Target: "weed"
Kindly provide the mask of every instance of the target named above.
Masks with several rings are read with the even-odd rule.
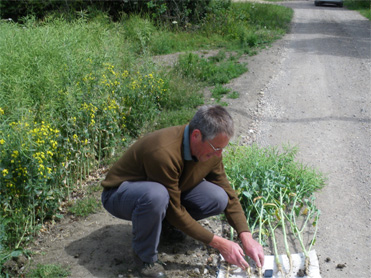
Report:
[[[205,82],[210,85],[223,84],[227,83],[232,79],[239,76],[243,73],[247,71],[246,65],[237,62],[230,59],[224,59],[223,61],[219,61],[220,56],[216,59],[207,59],[199,57],[197,54],[190,53],[188,54],[180,55],[178,63],[175,67],[175,69],[183,74],[184,76],[194,78],[197,80]],[[215,60],[220,62],[216,63]]]
[[[240,94],[238,93],[240,92],[234,91],[228,94],[228,98],[232,99],[236,99],[239,98]]]
[[[66,277],[70,276],[70,271],[64,266],[49,264],[46,265],[38,264],[37,267],[30,272],[28,277],[37,278],[49,278]]]
[[[89,197],[87,198],[79,199],[73,204],[69,207],[68,211],[73,214],[80,217],[85,217],[89,215],[98,211],[98,210],[101,206],[100,201],[96,199],[98,198],[93,197]]]
[[[223,96],[230,92],[230,89],[228,88],[226,88],[219,84],[217,84],[212,91],[212,97],[216,99],[217,102],[219,102]]]

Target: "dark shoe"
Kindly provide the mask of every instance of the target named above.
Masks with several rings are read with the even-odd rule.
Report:
[[[138,269],[142,277],[150,277],[161,278],[165,278],[168,276],[166,276],[164,268],[161,263],[157,262],[152,263],[148,263],[141,261],[141,259],[133,252],[134,259],[135,263],[138,267]]]
[[[186,234],[181,231],[170,224],[165,220],[162,223],[162,229],[161,236],[164,240],[172,242],[180,242],[185,240],[186,236]]]

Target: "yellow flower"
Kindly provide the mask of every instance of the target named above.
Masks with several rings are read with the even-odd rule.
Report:
[[[1,171],[3,172],[2,173],[4,177],[10,172],[6,169],[5,169]]]
[[[1,107],[0,110],[0,115],[4,115],[4,111]]]
[[[2,145],[6,142],[5,141],[4,139],[0,139],[0,145]]]

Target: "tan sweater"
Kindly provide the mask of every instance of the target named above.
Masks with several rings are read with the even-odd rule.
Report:
[[[113,166],[108,173],[105,180],[101,183],[103,187],[117,187],[124,181],[154,181],[163,184],[169,192],[170,200],[166,216],[167,219],[170,223],[184,232],[188,235],[207,244],[211,242],[213,234],[204,228],[195,220],[191,217],[181,203],[181,193],[191,189],[196,186],[204,179],[218,185],[224,189],[230,198],[226,209],[225,214],[230,225],[236,229],[238,233],[245,231],[249,231],[245,216],[236,194],[230,185],[225,174],[222,158],[216,156],[205,162],[185,161],[183,153],[183,136],[186,125],[167,128],[156,131],[140,139],[129,148],[124,154]]]

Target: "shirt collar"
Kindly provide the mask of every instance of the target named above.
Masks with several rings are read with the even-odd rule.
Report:
[[[192,158],[190,147],[189,127],[189,125],[188,124],[185,128],[183,138],[183,148],[184,158],[186,161],[190,161],[194,160]]]

